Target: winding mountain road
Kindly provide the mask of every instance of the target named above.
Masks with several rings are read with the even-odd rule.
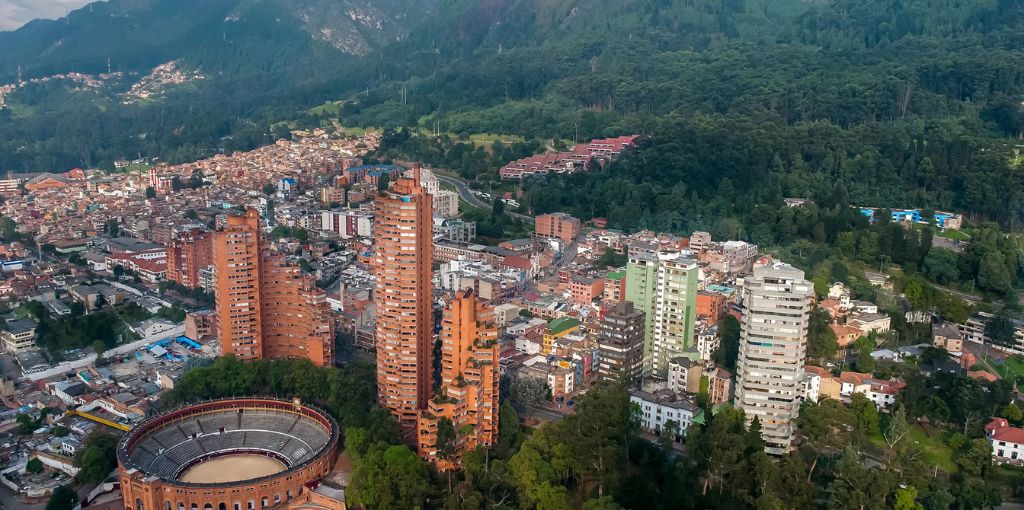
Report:
[[[448,175],[441,174],[435,170],[434,174],[438,180],[454,187],[464,201],[475,207],[487,209],[491,208],[492,204],[487,203],[474,194],[465,181]],[[532,224],[536,220],[531,216],[509,211],[505,213],[513,218],[519,219],[523,221]]]

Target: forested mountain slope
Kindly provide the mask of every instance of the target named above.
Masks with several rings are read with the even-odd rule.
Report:
[[[114,71],[145,71],[166,61],[184,59],[190,66],[226,73],[246,72],[255,66],[253,60],[263,60],[266,70],[299,70],[297,63],[327,64],[311,59],[330,55],[323,47],[333,48],[339,54],[362,55],[403,37],[432,10],[434,0],[348,0],[344,2],[329,0],[111,0],[91,4],[59,20],[36,20],[15,31],[0,33],[0,78],[10,82],[21,65],[24,77],[29,78],[73,71],[96,74],[110,69]]]
[[[57,82],[17,90],[0,113],[0,167],[17,171],[56,170],[143,155],[178,161],[268,142],[288,131],[276,123],[287,119],[306,126],[337,119],[344,125],[437,127],[449,133],[494,132],[537,137],[582,138],[610,134],[681,130],[758,137],[750,143],[761,148],[760,165],[778,162],[789,178],[759,167],[696,173],[713,179],[690,190],[713,189],[724,174],[738,187],[764,183],[753,177],[769,173],[785,194],[814,193],[818,184],[844,181],[851,198],[866,203],[953,207],[1005,220],[1015,214],[1016,200],[1000,201],[1000,183],[1016,176],[1008,162],[1024,127],[1024,8],[1019,0],[420,0],[302,1],[266,0],[115,0],[78,11],[65,21],[33,23],[17,32],[1,34],[0,70],[9,74],[22,61],[25,73],[106,70],[108,56],[113,69],[140,71],[173,58],[205,74],[206,80],[168,91],[160,100],[126,105],[117,96],[128,84],[85,90]],[[301,113],[326,99],[344,99],[340,115]],[[977,161],[996,150],[1001,157]],[[488,169],[473,167],[468,177]]]

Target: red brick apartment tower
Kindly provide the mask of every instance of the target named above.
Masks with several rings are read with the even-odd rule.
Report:
[[[212,249],[213,245],[213,234],[200,228],[193,228],[173,236],[167,246],[167,279],[192,289],[199,288],[199,271],[213,263]]]
[[[314,278],[303,275],[298,267],[287,264],[282,255],[263,253],[261,261],[261,312],[263,355],[267,358],[307,358],[320,367],[333,365],[333,323],[326,292],[316,287]]]
[[[439,391],[420,415],[418,430],[418,450],[421,457],[436,464],[439,470],[453,469],[459,465],[463,454],[480,446],[490,447],[496,442],[498,433],[499,361],[498,333],[493,320],[493,310],[480,301],[471,288],[459,292],[444,310],[441,334],[442,347],[441,372],[441,386]],[[439,421],[443,418],[450,419],[455,431],[455,455],[452,459],[438,457],[436,445]]]
[[[414,165],[414,178],[397,178],[388,190],[378,193],[375,199],[375,232],[374,265],[376,277],[376,341],[378,402],[392,412],[398,420],[404,437],[410,444],[415,442],[418,412],[426,408],[431,395],[432,347],[432,198],[419,184],[419,167]]]
[[[261,244],[258,212],[250,208],[244,215],[228,216],[226,227],[214,235],[214,262],[216,277],[216,293],[217,329],[222,355],[232,354],[242,359],[283,358],[305,358],[320,366],[333,365],[333,323],[325,291],[316,287],[314,278],[302,274],[298,268],[286,263],[283,256],[268,252]]]
[[[216,283],[215,290],[217,321],[217,331],[222,355],[232,354],[241,359],[259,359],[263,358],[262,339],[260,276],[260,224],[258,211],[249,208],[245,214],[228,216],[226,226],[214,234],[213,251]]]

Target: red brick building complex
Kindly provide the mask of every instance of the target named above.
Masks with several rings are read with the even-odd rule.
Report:
[[[314,499],[325,509],[345,510],[345,501],[324,496],[332,491],[318,491],[318,484],[333,468],[339,454],[340,436],[338,423],[326,413],[299,403],[270,399],[226,399],[202,403],[174,410],[143,422],[121,440],[117,448],[118,469],[124,506],[128,510],[250,510],[270,508],[297,508]],[[265,468],[253,471],[253,466]]]
[[[705,318],[709,324],[715,325],[725,312],[726,302],[726,297],[722,294],[714,292],[704,291],[699,291],[696,300],[696,316]]]
[[[571,242],[577,238],[581,231],[581,224],[580,220],[564,213],[553,213],[536,216],[535,220],[535,235],[539,237],[556,238],[566,242]]]
[[[298,268],[285,263],[283,257],[265,250],[261,242],[258,212],[251,209],[244,215],[228,216],[226,228],[214,234],[213,253],[216,282],[217,333],[220,341],[222,355],[231,354],[243,359],[282,358],[306,358],[321,366],[333,364],[333,341],[332,320],[325,292],[317,288],[313,279],[303,275]]]
[[[179,234],[171,239],[166,249],[167,267],[166,279],[193,289],[200,287],[199,271],[213,264],[212,247],[213,233],[198,228],[194,228]]]
[[[499,402],[499,358],[498,333],[493,320],[493,311],[479,300],[471,288],[459,292],[444,310],[442,332],[441,386],[437,394],[420,416],[418,430],[419,453],[423,458],[436,464],[440,471],[457,467],[463,454],[480,446],[490,447],[497,441]],[[447,420],[455,433],[454,458],[442,458],[437,450],[438,428],[442,420]]]
[[[418,413],[426,408],[431,395],[431,380],[433,337],[432,310],[432,198],[419,183],[419,169],[417,165],[412,179],[398,178],[389,189],[380,193],[375,200],[375,221],[374,268],[376,276],[376,337],[378,402],[392,412],[399,422],[404,437],[411,445],[415,442]]]

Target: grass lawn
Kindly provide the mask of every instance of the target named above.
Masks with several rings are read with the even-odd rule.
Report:
[[[133,325],[141,321],[154,317],[154,314],[150,313],[140,307],[127,305],[116,308],[115,310],[118,316],[125,322],[130,325]]]
[[[34,108],[22,104],[8,102],[6,106],[10,109],[12,118],[18,119],[19,118],[24,118],[31,117],[35,112]]]
[[[133,163],[124,168],[124,170],[130,173],[133,172],[141,172],[148,171],[149,168],[153,166],[153,165],[146,163]]]
[[[474,211],[485,211],[490,215],[490,211],[487,209],[477,207],[464,200],[460,197],[459,200],[459,207],[460,217],[466,213]]]
[[[924,451],[924,458],[925,462],[931,465],[937,465],[941,469],[951,474],[959,470],[953,459],[953,451],[942,442],[945,435],[942,431],[932,429],[930,436],[921,425],[916,425],[911,428],[910,434],[910,438],[918,444]]]
[[[1024,377],[1024,359],[1020,356],[1016,356],[1012,357],[1006,358],[1003,364],[992,363],[999,375],[1011,380],[1015,380],[1021,377]]]
[[[972,239],[969,235],[959,230],[947,230],[943,231],[936,231],[935,236],[956,241],[966,241]]]
[[[958,467],[953,459],[953,452],[944,442],[945,432],[931,428],[927,431],[922,425],[913,425],[910,430],[908,439],[922,448],[922,461],[929,466],[938,465],[939,469],[949,473],[954,473],[958,471]],[[869,437],[870,441],[876,446],[883,449],[888,447],[881,433]]]
[[[470,141],[477,145],[492,144],[495,140],[499,140],[503,143],[516,143],[524,141],[526,139],[519,135],[510,135],[486,133],[470,134]],[[458,136],[458,134],[454,134],[454,136]]]
[[[309,109],[309,113],[316,115],[324,114],[333,115],[338,115],[340,108],[342,104],[342,101],[328,101],[323,104]]]

